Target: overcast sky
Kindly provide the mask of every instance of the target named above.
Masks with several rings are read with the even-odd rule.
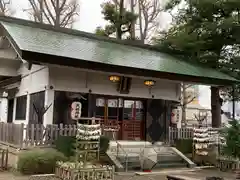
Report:
[[[101,26],[105,24],[105,22],[102,16],[101,11],[100,4],[105,0],[81,0],[79,1],[80,5],[80,15],[77,22],[75,23],[74,28],[77,29],[84,31],[90,32],[94,32],[97,26]],[[15,16],[27,19],[29,18],[27,13],[22,11],[25,9],[29,8],[29,5],[28,0],[13,0],[13,5],[16,12]]]
[[[80,0],[80,16],[77,22],[75,23],[74,28],[80,30],[88,32],[94,32],[97,26],[102,26],[107,22],[105,22],[101,13],[101,9],[100,4],[105,0]],[[25,9],[29,8],[28,0],[12,0],[15,11],[16,11],[15,16],[21,18],[27,19],[29,18],[27,13],[22,11]],[[207,108],[210,108],[210,90],[208,86],[200,86],[200,103],[203,107]],[[167,13],[162,13],[161,16],[161,27],[164,28],[168,27],[171,20],[170,15],[166,14]]]

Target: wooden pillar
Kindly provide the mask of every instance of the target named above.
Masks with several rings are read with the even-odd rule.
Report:
[[[165,100],[165,109],[166,107],[165,112],[165,139],[166,141],[169,137],[169,129],[171,121],[172,107],[172,102],[167,100]]]
[[[46,89],[45,94],[45,100],[43,105],[44,107],[48,107],[48,108],[44,115],[42,116],[44,116],[43,123],[45,127],[48,124],[53,124],[54,108],[55,92],[53,89],[49,88],[50,89]],[[41,97],[39,94],[39,97],[40,98],[39,100],[39,104],[42,100],[41,101],[42,98]]]
[[[233,116],[232,116],[234,120],[235,118],[235,87],[233,84],[232,89],[232,106]]]
[[[91,91],[88,95],[88,117],[94,117],[95,116],[96,102],[96,95],[91,93]]]
[[[220,99],[219,88],[217,87],[211,87],[211,104],[212,120],[212,127],[217,128],[221,126],[221,110]]]
[[[146,125],[147,135],[147,141],[155,142],[159,141],[164,140],[163,134],[164,135],[166,133],[165,130],[165,116],[164,114],[166,109],[165,106],[165,101],[160,99],[148,99],[147,104],[147,121]]]

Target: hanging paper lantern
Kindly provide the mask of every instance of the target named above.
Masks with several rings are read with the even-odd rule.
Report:
[[[72,103],[71,106],[71,118],[74,120],[78,120],[81,116],[81,112],[82,106],[81,102],[76,101]]]

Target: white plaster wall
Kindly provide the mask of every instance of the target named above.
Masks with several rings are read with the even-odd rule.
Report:
[[[18,94],[17,92],[16,96],[20,96],[35,93],[40,91],[44,91],[45,89],[48,85],[49,79],[49,75],[48,68],[44,66],[37,65],[33,65],[31,70],[29,70],[27,69],[27,65],[23,64],[22,65],[19,70],[18,73],[22,75],[22,79],[20,84]]]
[[[105,73],[93,72],[87,72],[79,69],[62,67],[48,67],[37,65],[33,65],[31,70],[27,70],[27,64],[22,64],[17,73],[23,76],[20,84],[18,86],[18,92],[16,93],[16,97],[20,96],[27,95],[27,106],[26,119],[20,120],[15,120],[16,114],[16,98],[14,102],[13,118],[13,122],[19,124],[23,123],[27,125],[29,118],[30,94],[42,91],[46,91],[45,94],[45,106],[52,105],[44,116],[44,125],[52,123],[53,118],[54,96],[54,90],[66,91],[79,92],[88,92],[90,88],[93,93],[99,94],[103,94],[134,97],[151,98],[153,94],[155,99],[162,99],[178,101],[180,93],[180,84],[177,82],[169,81],[165,81],[160,79],[156,79],[156,85],[149,91],[148,87],[144,86],[144,78],[134,77],[133,76],[131,90],[129,94],[121,94],[116,91],[116,84],[109,81],[109,74]],[[1,105],[1,112],[5,108]],[[49,88],[53,85],[53,89]]]
[[[100,94],[113,95],[133,97],[152,98],[153,94],[155,99],[162,99],[178,101],[180,93],[180,87],[178,82],[166,81],[159,79],[156,80],[156,85],[149,92],[149,88],[144,85],[144,78],[136,77],[132,79],[132,83],[131,88],[129,94],[121,94],[117,91],[116,84],[109,81],[109,74],[105,73],[93,72],[88,72],[81,70],[73,68],[51,67],[49,70],[50,79],[50,83],[54,88],[54,90],[64,91],[79,92],[89,92],[89,89],[91,89],[93,93]]]
[[[3,122],[7,122],[7,114],[8,108],[7,110],[8,105],[8,101],[7,98],[1,98],[0,101],[0,121]]]
[[[16,76],[17,74],[17,70],[18,70],[21,63],[21,61],[20,59],[16,59],[17,55],[13,49],[9,48],[5,49],[5,48],[0,49],[0,76]],[[0,46],[2,45],[1,42],[2,43],[0,39]]]
[[[17,71],[19,67],[20,63],[18,62],[19,60],[2,59],[1,59],[0,57],[0,76],[17,76]]]
[[[37,65],[33,65],[30,71],[27,68],[27,64],[22,64],[18,71],[18,74],[22,75],[22,79],[20,84],[18,88],[18,92],[16,93],[16,97],[23,96],[23,95],[27,95],[27,104],[26,119],[20,120],[16,120],[16,98],[15,98],[14,102],[13,119],[13,123],[20,124],[22,123],[27,124],[29,120],[29,114],[30,98],[30,94],[42,91],[46,91],[44,90],[48,87],[49,79],[49,74],[48,67]]]

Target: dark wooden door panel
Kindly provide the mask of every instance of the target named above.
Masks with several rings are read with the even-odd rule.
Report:
[[[14,99],[9,99],[8,102],[8,108],[7,121],[8,123],[12,123],[13,119],[13,115],[14,103]]]

